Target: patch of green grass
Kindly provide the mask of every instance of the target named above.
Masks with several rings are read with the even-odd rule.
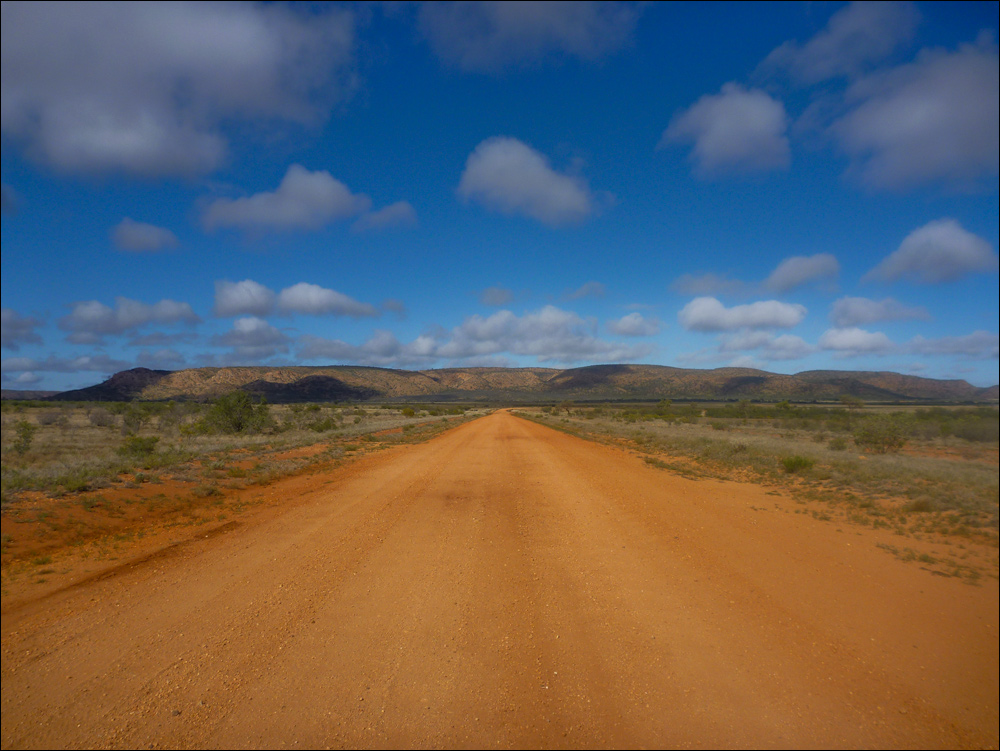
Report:
[[[798,455],[784,457],[781,461],[781,463],[787,473],[792,474],[798,473],[813,467],[815,463],[815,459]]]

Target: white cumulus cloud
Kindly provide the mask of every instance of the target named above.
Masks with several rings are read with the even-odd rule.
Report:
[[[998,268],[998,256],[986,240],[966,230],[954,219],[942,219],[933,221],[913,231],[904,239],[899,248],[863,277],[864,281],[878,280],[891,281],[906,278],[925,283],[938,283],[954,281],[972,272],[996,272]]]
[[[786,42],[771,52],[757,70],[765,74],[780,71],[786,72],[794,79],[802,83],[811,84],[839,76],[853,76],[862,72],[867,66],[882,61],[901,45],[911,39],[920,16],[911,2],[854,2],[842,8],[832,15],[826,27],[806,43]]]
[[[299,230],[318,229],[336,220],[356,216],[367,211],[371,203],[367,196],[352,194],[350,190],[328,172],[320,170],[312,172],[297,164],[292,164],[276,190],[236,199],[220,198],[208,205],[202,217],[204,227],[208,230],[230,227],[245,230]]]
[[[147,223],[137,222],[126,216],[112,231],[112,239],[116,246],[123,250],[142,252],[158,251],[166,248],[175,247],[178,243],[176,235],[168,229]]]
[[[236,319],[230,331],[212,338],[212,344],[225,347],[231,347],[237,356],[245,360],[263,360],[280,353],[288,353],[290,340],[288,336],[264,320],[253,316]]]
[[[830,320],[837,328],[849,328],[883,321],[902,320],[928,320],[930,316],[926,308],[905,305],[892,298],[886,298],[879,301],[858,297],[843,297],[834,302],[829,315]]]
[[[832,279],[838,275],[840,268],[839,263],[833,255],[825,253],[821,253],[811,256],[797,256],[788,258],[782,261],[764,282],[764,288],[774,292],[782,293],[811,282]]]
[[[311,315],[344,315],[354,317],[373,317],[380,314],[373,305],[360,302],[342,293],[310,283],[301,282],[281,291],[277,298],[277,309],[284,313],[295,313]]]
[[[730,172],[753,172],[787,168],[790,163],[790,148],[787,136],[788,117],[783,104],[761,89],[747,89],[734,81],[724,84],[719,94],[702,96],[694,105],[676,115],[663,133],[659,148],[674,143],[694,143],[691,158],[695,165],[695,172],[704,178]]]
[[[410,227],[417,224],[417,215],[412,205],[405,201],[399,201],[376,211],[370,212],[363,215],[352,224],[352,231],[359,232],[376,231],[393,227]]]
[[[814,348],[807,343],[800,337],[788,334],[776,335],[767,331],[753,331],[747,330],[734,335],[725,336],[719,346],[719,352],[726,353],[748,351],[757,351],[762,359],[767,361],[800,359],[814,352]]]
[[[263,316],[270,314],[274,308],[275,294],[272,290],[252,280],[248,279],[240,282],[232,282],[225,280],[215,282],[215,297],[214,314],[219,317],[227,317],[240,315]]]
[[[173,2],[169,3],[30,3],[2,3],[2,133],[26,145],[31,155],[60,169],[84,172],[119,171],[148,176],[200,174],[217,168],[229,150],[221,122],[260,119],[308,124],[318,123],[353,88],[354,13],[334,5],[306,10],[279,4]]]
[[[21,344],[41,343],[41,337],[36,333],[35,329],[40,326],[41,322],[33,317],[24,317],[11,308],[3,307],[0,311],[0,346],[15,351],[19,349]]]
[[[427,2],[420,5],[418,25],[437,55],[447,62],[471,71],[495,71],[505,66],[535,63],[552,54],[563,54],[586,59],[597,59],[623,46],[631,36],[640,9],[636,4],[612,2]]]
[[[908,344],[907,349],[913,353],[925,355],[961,356],[973,359],[997,359],[1000,355],[1000,337],[995,333],[980,330],[967,335],[959,336],[949,336],[933,339],[928,339],[921,336],[914,337]]]
[[[837,328],[828,330],[821,336],[818,344],[821,349],[832,351],[843,357],[886,354],[894,350],[895,346],[883,332],[871,332],[855,327],[847,328]]]
[[[804,318],[807,311],[803,305],[785,303],[774,300],[762,301],[726,308],[718,299],[711,297],[699,297],[689,302],[678,314],[678,319],[685,329],[703,332],[731,331],[741,329],[757,329],[790,328],[799,324]]]
[[[846,94],[850,110],[830,126],[830,131],[843,150],[852,157],[863,181],[875,187],[902,188],[938,180],[962,185],[979,179],[996,178],[1000,161],[1000,114],[1000,67],[995,43],[984,40],[980,44],[963,46],[951,53],[939,50],[925,50],[915,62],[869,76],[855,83]]]
[[[648,319],[644,317],[638,312],[633,312],[618,319],[607,322],[607,328],[613,333],[623,336],[651,336],[659,333],[661,326],[660,322],[654,319]]]
[[[467,160],[457,192],[462,199],[475,201],[489,209],[507,214],[517,214],[530,217],[550,226],[556,226],[581,222],[594,212],[594,201],[585,181],[577,176],[558,172],[551,167],[546,157],[515,138],[505,137],[494,137],[481,142]]]
[[[70,333],[69,340],[75,343],[90,344],[99,342],[104,335],[120,334],[150,323],[170,324],[179,323],[193,324],[201,321],[188,304],[166,299],[151,305],[123,297],[117,297],[113,308],[95,300],[74,303],[70,314],[60,319],[58,323],[59,328]]]

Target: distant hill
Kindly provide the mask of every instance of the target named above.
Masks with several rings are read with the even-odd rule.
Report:
[[[2,389],[0,392],[0,399],[5,400],[24,400],[28,401],[35,400],[48,400],[60,393],[59,391],[30,390]]]
[[[789,376],[748,368],[688,369],[649,365],[610,364],[568,369],[477,367],[414,371],[360,366],[203,368],[169,371],[140,368],[120,372],[97,386],[59,393],[50,399],[83,401],[180,400],[209,400],[239,389],[277,403],[296,402],[394,400],[448,401],[452,400],[541,402],[559,400],[753,400],[834,401],[847,394],[868,401],[997,402],[999,387],[977,388],[963,380],[938,380],[887,372],[809,371]]]

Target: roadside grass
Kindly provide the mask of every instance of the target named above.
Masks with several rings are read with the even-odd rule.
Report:
[[[606,405],[567,408],[518,408],[515,414],[587,439],[629,447],[643,454],[646,464],[694,478],[703,477],[748,480],[779,488],[801,502],[819,502],[826,508],[813,514],[818,518],[893,530],[897,534],[920,540],[944,539],[956,542],[967,540],[998,547],[998,479],[996,409],[889,410],[885,408],[797,409],[789,405],[768,407],[743,403],[710,408],[659,404],[645,407]],[[883,452],[861,445],[872,438],[858,431],[874,413],[880,426],[901,427],[902,437],[893,432],[888,442],[904,443]]]
[[[323,468],[397,444],[427,440],[442,431],[486,413],[487,409],[407,405],[268,405],[269,428],[256,432],[229,434],[204,430],[207,405],[158,405],[3,403],[2,468],[0,475],[0,517],[3,523],[2,563],[6,577],[14,564],[58,553],[62,547],[109,539],[105,546],[131,539],[150,524],[197,525],[243,512],[246,503],[237,492],[249,486],[265,486],[284,477]]]

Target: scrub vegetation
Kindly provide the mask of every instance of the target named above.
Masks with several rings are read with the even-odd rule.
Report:
[[[609,404],[573,405],[565,402],[548,407],[518,410],[520,415],[589,439],[626,446],[641,452],[649,465],[691,477],[714,477],[754,481],[779,487],[804,503],[819,502],[817,517],[891,529],[900,535],[917,537],[972,538],[996,546],[998,535],[998,410],[994,407],[908,407],[866,406],[857,399],[830,406],[736,402],[721,404],[674,404],[666,400],[657,403],[634,405]]]
[[[61,545],[141,535],[143,527],[152,523],[191,524],[221,521],[242,510],[246,488],[266,485],[282,477],[330,466],[397,443],[421,441],[487,410],[457,406],[324,404],[270,405],[238,391],[210,403],[182,402],[94,403],[2,402],[2,481],[3,561],[29,560]]]

